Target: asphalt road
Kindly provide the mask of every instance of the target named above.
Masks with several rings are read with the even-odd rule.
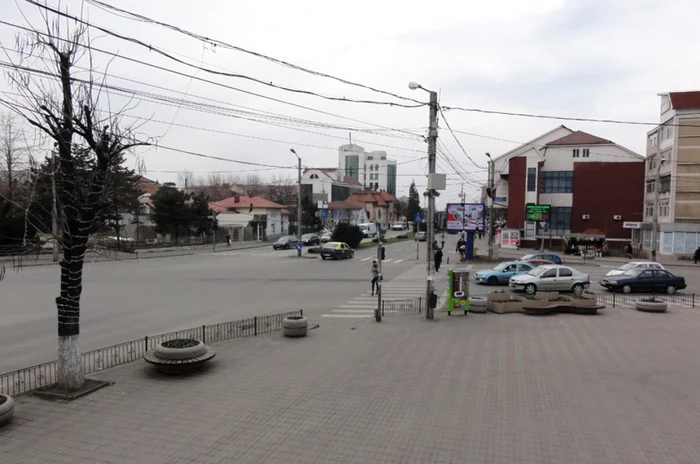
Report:
[[[357,250],[353,260],[328,261],[295,258],[296,250],[273,251],[271,246],[262,248],[118,262],[94,262],[86,264],[81,319],[81,346],[86,351],[155,334],[260,315],[302,309],[311,317],[318,316],[369,290],[371,259],[376,256],[376,248]],[[56,356],[56,309],[54,303],[59,284],[59,269],[54,266],[25,267],[17,273],[9,271],[0,285],[0,369],[1,373],[53,360]],[[420,243],[420,260],[416,260],[416,243],[408,241],[387,245],[387,260],[383,265],[384,279],[388,281],[418,265],[425,265],[425,242]],[[689,285],[687,294],[700,289],[700,269],[670,267],[671,271],[685,277]],[[592,291],[604,291],[596,282],[614,266],[573,266],[591,275]],[[453,250],[456,237],[448,236],[442,272],[455,264],[457,257]],[[494,288],[472,283],[470,294],[486,294]],[[489,266],[476,264],[475,271]]]

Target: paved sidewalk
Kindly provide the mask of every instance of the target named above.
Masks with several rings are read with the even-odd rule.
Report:
[[[700,331],[700,310],[675,309],[665,314],[647,314],[628,309],[607,309],[599,316],[560,315],[541,318],[512,315],[444,316],[430,323],[415,315],[389,316],[380,324],[364,319],[351,326],[324,321],[306,339],[286,340],[279,334],[216,344],[218,354],[209,370],[187,378],[158,375],[141,361],[98,374],[117,383],[70,404],[48,402],[30,396],[19,398],[15,420],[0,431],[0,460],[3,464],[80,463],[268,463],[408,463],[559,464],[563,463],[612,464],[695,464],[700,462],[700,357],[693,356]]]

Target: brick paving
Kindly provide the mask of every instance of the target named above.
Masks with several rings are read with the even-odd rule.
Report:
[[[648,314],[617,307],[592,317],[565,315],[538,318],[515,315],[445,316],[429,323],[416,315],[389,316],[380,324],[364,319],[351,326],[326,319],[306,339],[286,340],[279,334],[216,344],[217,356],[208,370],[187,378],[160,376],[142,361],[100,373],[98,377],[117,383],[71,404],[49,402],[30,396],[20,398],[14,422],[0,431],[0,460],[3,464],[78,463],[458,463],[521,464],[574,463],[695,464],[700,462],[700,357],[695,355],[700,325],[700,310],[675,309],[665,314]]]

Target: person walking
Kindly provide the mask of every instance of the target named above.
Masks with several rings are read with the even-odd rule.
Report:
[[[445,242],[443,240],[442,245],[443,246],[438,246],[438,242],[434,240],[433,247],[434,251],[434,255],[435,271],[438,272],[442,262],[443,254],[442,250],[445,246]]]
[[[630,242],[627,247],[627,255],[628,259],[631,259],[633,254],[633,247],[631,242]],[[697,256],[697,252],[696,250],[696,254]]]
[[[700,259],[700,247],[699,247],[695,250],[694,255],[694,263],[697,264]]]
[[[378,263],[376,259],[375,258],[372,262],[371,271],[372,278],[371,282],[372,292],[372,296],[374,296],[375,292],[375,287],[378,293],[379,287],[378,289],[379,283],[379,268]]]
[[[230,234],[227,234],[226,236],[227,248],[230,248],[231,246],[231,238]]]

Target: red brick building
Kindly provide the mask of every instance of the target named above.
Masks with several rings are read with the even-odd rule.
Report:
[[[631,238],[630,230],[623,227],[625,221],[642,221],[643,209],[645,158],[640,155],[609,140],[580,131],[574,131],[564,126],[559,127],[495,159],[496,185],[496,208],[506,208],[506,228],[520,231],[520,239],[524,246],[535,244],[536,240],[550,237],[550,228],[552,238],[573,237],[596,230],[609,241],[625,243]],[[526,204],[551,205],[549,224],[526,220]]]

